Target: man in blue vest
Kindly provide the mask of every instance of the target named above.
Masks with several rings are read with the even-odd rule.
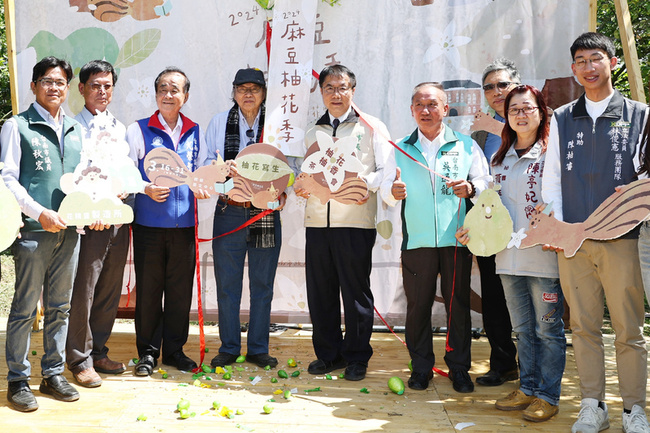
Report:
[[[162,362],[184,371],[190,371],[197,367],[196,363],[184,354],[183,347],[187,340],[189,328],[189,314],[191,305],[195,264],[195,233],[194,200],[195,196],[186,184],[170,188],[151,183],[145,173],[144,160],[147,153],[158,146],[175,151],[191,171],[198,168],[201,132],[198,125],[179,112],[188,99],[190,83],[184,72],[177,68],[169,67],[162,71],[155,80],[155,88],[158,111],[149,118],[145,118],[131,124],[127,129],[127,140],[130,146],[130,156],[138,165],[144,180],[148,182],[143,193],[136,196],[133,230],[134,260],[136,279],[136,303],[135,320],[136,338],[139,360],[135,367],[135,374],[141,376],[151,375],[162,350]],[[195,194],[198,199],[210,197],[207,193]]]
[[[490,178],[485,157],[476,143],[469,137],[454,131],[442,122],[449,111],[446,94],[441,84],[427,81],[416,86],[412,95],[411,112],[418,126],[417,130],[397,144],[403,151],[437,174],[417,164],[403,153],[396,150],[387,170],[395,170],[395,175],[382,185],[382,195],[387,203],[393,204],[402,199],[403,244],[402,257],[403,283],[407,299],[406,341],[412,360],[413,371],[408,382],[410,388],[420,390],[428,388],[435,362],[432,339],[431,312],[436,292],[437,276],[441,276],[441,290],[447,313],[450,317],[448,332],[448,348],[445,358],[455,390],[462,393],[473,392],[474,386],[468,372],[471,362],[470,277],[472,254],[460,245],[456,248],[455,232],[463,223],[465,212],[465,198],[473,198],[486,188]]]
[[[2,174],[5,183],[15,196],[23,212],[24,228],[12,248],[15,261],[16,284],[6,334],[6,359],[8,367],[8,400],[16,410],[27,412],[37,410],[38,404],[28,384],[31,372],[31,366],[28,357],[31,330],[42,288],[45,311],[44,336],[44,352],[41,361],[43,379],[38,390],[62,401],[74,401],[79,399],[79,394],[62,375],[65,365],[65,349],[71,293],[77,265],[79,237],[74,228],[69,228],[57,211],[64,196],[59,184],[62,174],[72,172],[79,162],[82,140],[82,128],[76,121],[66,115],[61,107],[66,98],[73,73],[69,62],[53,57],[46,57],[34,66],[31,85],[36,101],[25,111],[11,118],[4,124],[0,135],[1,157],[5,165]]]

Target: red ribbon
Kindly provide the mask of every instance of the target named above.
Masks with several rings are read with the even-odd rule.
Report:
[[[399,151],[411,160],[423,168],[445,180],[449,181],[453,180],[435,171],[418,161],[402,149],[381,131],[376,130],[368,120],[364,118],[363,113],[354,102],[350,101],[353,108],[364,122],[369,125],[373,132],[378,134],[392,145],[395,149]],[[454,350],[449,344],[449,332],[452,314],[451,311],[455,290],[456,262],[457,255],[458,241],[456,241],[454,260],[454,270],[452,284],[452,292],[449,311],[447,332],[445,346],[446,351],[450,352]],[[392,333],[405,345],[407,344],[398,336],[393,331],[384,320],[375,307],[375,312]],[[459,207],[457,225],[457,231],[460,225],[460,214],[461,202],[459,199]],[[434,367],[433,370],[446,377],[449,375]],[[312,75],[318,80],[320,76],[315,70],[312,70]]]
[[[405,346],[406,346],[406,342],[400,337],[394,331],[391,327],[382,316],[379,312],[375,306],[374,310],[376,314],[384,324],[391,333]],[[432,371],[444,377],[448,377],[448,374],[434,366],[433,368],[432,366]]]
[[[128,261],[129,265],[129,269],[127,285],[126,284],[127,292],[127,300],[125,308],[128,308],[129,306],[131,294],[131,287],[130,289],[132,271],[133,261],[133,257],[132,234],[132,227],[129,223],[129,251],[128,249],[129,259]]]
[[[204,323],[204,319],[202,301],[201,275],[200,272],[200,255],[198,231],[198,210],[197,199],[194,197],[195,236],[195,253],[196,267],[197,289],[197,297],[198,317],[200,336],[200,361],[197,368],[193,370],[194,373],[201,371],[205,355],[205,344]]]

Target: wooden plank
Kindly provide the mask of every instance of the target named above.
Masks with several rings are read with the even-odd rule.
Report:
[[[252,429],[257,432],[399,432],[454,432],[458,422],[474,422],[465,432],[515,432],[524,429],[529,432],[569,431],[579,409],[580,393],[572,347],[567,348],[567,366],[564,377],[560,413],[550,421],[539,424],[523,421],[520,412],[502,412],[494,408],[494,401],[514,390],[518,384],[510,382],[500,387],[476,387],[474,394],[455,393],[448,378],[436,375],[427,391],[407,391],[400,397],[388,391],[386,384],[389,377],[398,375],[406,382],[409,376],[407,350],[395,337],[386,333],[375,333],[372,342],[374,352],[366,379],[357,383],[337,378],[338,370],[332,380],[308,374],[305,370],[314,356],[309,329],[290,328],[271,333],[270,350],[280,361],[280,367],[292,372],[285,364],[290,357],[297,360],[301,374],[298,378],[282,379],[275,385],[269,380],[277,375],[277,368],[267,372],[249,363],[237,364],[243,371],[235,371],[232,380],[224,381],[219,374],[210,374],[211,380],[200,380],[210,388],[194,387],[192,375],[163,365],[170,377],[166,380],[158,370],[150,377],[136,377],[130,368],[122,375],[101,375],[105,380],[100,388],[90,389],[78,387],[82,398],[77,402],[63,403],[38,393],[43,332],[32,333],[31,347],[38,355],[29,356],[35,374],[30,383],[41,406],[35,413],[24,414],[11,410],[4,398],[0,399],[0,431],[53,431],[61,425],[69,432],[137,431],[173,432],[183,429],[195,432],[240,432]],[[621,428],[621,402],[618,392],[612,335],[606,337],[607,373],[607,399],[613,431]],[[118,322],[108,343],[110,358],[126,362],[137,355],[132,321]],[[470,373],[474,379],[488,370],[489,346],[486,337],[472,341],[473,363]],[[206,330],[206,364],[216,355],[220,343],[216,327],[208,326]],[[174,411],[179,398],[189,399],[196,417],[182,421]],[[199,349],[198,327],[192,326],[185,352],[197,361]],[[213,401],[245,412],[232,419],[224,418],[211,408]],[[444,371],[444,335],[435,335],[434,344],[438,364]],[[4,351],[0,351],[0,394],[7,390]],[[0,319],[0,348],[5,344],[6,319]],[[288,401],[273,391],[298,388]],[[275,410],[269,415],[261,413],[264,404],[271,404]],[[253,386],[249,378],[259,375],[263,380]],[[146,414],[147,421],[137,422],[139,414]],[[64,375],[73,383],[73,377],[67,370]],[[304,392],[320,386],[321,392]],[[368,388],[369,394],[361,393],[360,388]]]
[[[645,95],[639,60],[636,48],[635,39],[627,0],[615,0],[616,13],[621,37],[621,44],[623,48],[625,63],[627,69],[631,98],[640,102],[646,103]]]
[[[8,63],[8,67],[10,75],[10,84],[12,104],[12,110],[14,114],[18,113],[18,99],[17,74],[16,54],[15,31],[15,11],[14,0],[4,0],[7,51]]]
[[[588,26],[588,30],[592,32],[595,32],[597,28],[597,6],[598,0],[589,0],[589,9]]]

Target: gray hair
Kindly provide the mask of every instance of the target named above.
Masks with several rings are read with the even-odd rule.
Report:
[[[447,95],[445,91],[444,87],[441,83],[437,82],[422,82],[415,86],[412,92],[411,103],[412,104],[413,104],[414,98],[421,88],[426,87],[431,87],[435,88],[439,90],[443,93],[444,97],[443,96],[445,105],[447,102]]]
[[[493,72],[502,71],[506,71],[509,75],[512,81],[518,84],[522,81],[519,73],[514,62],[506,58],[497,58],[486,67],[483,72],[481,84],[484,84],[487,76]]]

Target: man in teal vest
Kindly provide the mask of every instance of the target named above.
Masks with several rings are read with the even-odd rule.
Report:
[[[441,276],[441,290],[447,313],[450,317],[448,332],[448,348],[445,358],[455,390],[462,393],[473,392],[474,386],[468,372],[471,362],[471,327],[469,297],[470,289],[471,253],[462,246],[456,247],[455,231],[463,224],[465,212],[465,198],[473,198],[486,188],[490,178],[486,161],[478,145],[469,137],[456,132],[444,125],[443,120],[449,111],[446,93],[439,83],[428,82],[416,85],[412,97],[411,112],[418,126],[417,130],[397,144],[408,156],[398,150],[394,150],[394,159],[387,165],[387,170],[395,170],[395,175],[385,179],[395,179],[391,185],[386,181],[382,186],[382,197],[391,205],[402,199],[403,244],[402,255],[403,283],[407,299],[406,341],[412,360],[413,371],[408,383],[409,388],[420,390],[427,389],[435,362],[432,339],[431,312],[436,292],[437,276]],[[411,158],[420,162],[423,166],[417,164]]]
[[[61,107],[66,98],[73,73],[69,62],[53,57],[46,57],[34,66],[31,87],[37,100],[27,110],[13,117],[5,123],[0,134],[1,158],[5,165],[2,174],[5,183],[15,196],[23,212],[24,224],[20,238],[12,246],[15,262],[16,283],[6,334],[6,359],[8,367],[8,401],[19,411],[35,411],[39,406],[28,384],[31,372],[28,356],[31,329],[42,287],[45,312],[44,335],[44,353],[41,359],[42,379],[39,391],[62,401],[76,401],[80,395],[62,376],[65,364],[65,349],[71,293],[77,265],[79,238],[74,228],[69,228],[57,211],[64,196],[59,184],[62,175],[73,171],[79,162],[82,139],[81,125],[66,115]]]

